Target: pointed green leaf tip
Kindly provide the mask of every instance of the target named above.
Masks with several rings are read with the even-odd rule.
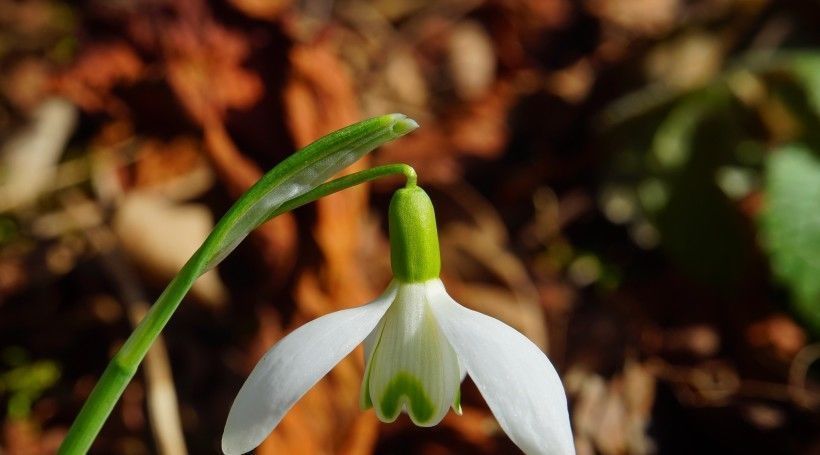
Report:
[[[391,114],[387,116],[393,123],[392,130],[396,138],[400,137],[408,133],[413,131],[419,127],[418,123],[414,120],[409,118],[403,114]]]
[[[424,282],[438,277],[440,273],[440,255],[434,208],[430,199],[424,190],[416,186],[410,186],[397,191],[392,198],[389,209],[389,231],[391,250],[391,264],[395,278],[406,283]]]

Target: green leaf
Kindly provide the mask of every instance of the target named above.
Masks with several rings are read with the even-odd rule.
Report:
[[[418,125],[415,121],[402,114],[389,114],[360,122],[327,135],[290,156],[267,173],[242,196],[218,223],[206,245],[210,250],[207,266],[203,268],[202,273],[222,261],[254,229],[272,217],[283,204],[312,190],[340,171],[380,145],[400,137],[416,129]]]
[[[671,170],[678,170],[686,165],[692,154],[692,139],[698,127],[704,118],[714,106],[713,100],[704,96],[693,96],[685,99],[673,108],[661,124],[655,134],[652,146],[652,156],[662,171]]]
[[[760,221],[763,238],[769,251],[772,270],[776,278],[789,288],[796,311],[810,327],[820,333],[820,159],[803,146],[790,144],[771,154],[766,163],[766,209]]]
[[[0,397],[8,391],[7,416],[16,419],[22,419],[28,417],[33,403],[41,396],[43,392],[52,387],[60,377],[60,371],[56,363],[49,361],[39,361],[29,364],[22,365],[0,375]]]
[[[808,98],[809,103],[818,115],[820,115],[820,53],[812,52],[800,52],[790,55],[789,64],[788,65],[790,70],[802,85]]]
[[[660,234],[661,246],[666,256],[686,275],[723,293],[731,293],[736,291],[748,269],[750,252],[754,244],[745,220],[719,187],[716,178],[719,169],[730,162],[732,153],[742,135],[742,120],[736,113],[735,106],[726,91],[718,88],[704,91],[684,101],[670,113],[656,134],[655,145],[668,141],[666,147],[677,152],[667,155],[678,158],[667,162],[670,166],[661,166],[657,176],[664,189],[663,204],[650,213]],[[660,148],[655,147],[652,152],[657,159]],[[668,135],[669,139],[659,140],[662,135]]]

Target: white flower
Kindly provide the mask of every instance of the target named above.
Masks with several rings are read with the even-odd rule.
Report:
[[[431,426],[439,423],[450,407],[460,414],[460,384],[466,374],[471,377],[506,434],[527,454],[574,454],[574,447],[564,390],[559,376],[543,352],[518,331],[493,318],[463,307],[450,297],[438,277],[438,246],[432,207],[424,214],[429,200],[422,190],[416,187],[399,191],[391,204],[391,251],[395,279],[379,298],[366,305],[329,314],[305,324],[277,343],[259,362],[242,387],[231,408],[222,441],[223,452],[230,455],[248,452],[258,446],[276,426],[295,402],[359,344],[364,342],[367,362],[362,387],[361,403],[364,408],[373,407],[380,420],[391,423],[404,410],[416,425]],[[406,191],[407,201],[401,201],[401,191]]]

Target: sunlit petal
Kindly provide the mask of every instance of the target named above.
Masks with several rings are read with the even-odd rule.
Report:
[[[257,447],[277,425],[288,410],[337,363],[354,349],[372,331],[389,307],[396,294],[395,282],[375,301],[367,305],[335,312],[312,321],[300,327],[281,340],[262,357],[240,390],[230,410],[222,440],[222,451],[228,455],[245,453]]]
[[[440,328],[450,342],[494,414],[500,425],[511,439],[527,454],[574,454],[574,447],[565,394],[560,378],[552,365],[542,351],[518,331],[493,318],[463,307],[449,297],[440,282],[430,281],[427,288],[428,296]]]

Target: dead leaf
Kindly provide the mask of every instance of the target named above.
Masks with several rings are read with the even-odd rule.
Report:
[[[472,100],[479,98],[487,91],[495,79],[495,52],[492,41],[483,27],[475,21],[464,21],[457,24],[451,33],[448,43],[448,67],[453,80],[456,92],[461,99]]]
[[[149,139],[141,143],[135,159],[133,182],[133,186],[139,189],[149,189],[170,199],[180,201],[194,198],[202,194],[213,185],[213,172],[201,152],[201,144],[190,137],[180,136],[167,142],[154,139]]]
[[[116,97],[111,93],[114,88],[120,85],[132,84],[143,76],[144,65],[140,58],[128,44],[118,41],[108,43],[91,45],[86,47],[71,67],[56,77],[54,83],[56,90],[86,111],[93,112],[103,111],[122,116],[127,116],[128,108]]]
[[[659,0],[648,2],[641,0],[590,0],[586,4],[587,9],[610,24],[634,35],[651,36],[659,36],[669,31],[676,23],[680,14],[682,6],[680,0]]]
[[[248,40],[239,32],[225,28],[204,17],[200,23],[181,21],[169,23],[161,36],[163,52],[165,56],[168,81],[190,116],[201,124],[206,125],[221,119],[226,110],[248,108],[259,100],[263,91],[262,83],[258,76],[242,67],[243,62],[249,51]]]
[[[213,227],[213,222],[210,211],[204,206],[197,204],[174,204],[162,197],[140,192],[132,192],[127,194],[116,212],[113,223],[113,227],[125,250],[138,266],[156,279],[166,282],[175,276],[205,239]],[[227,299],[227,292],[215,269],[205,273],[193,284],[192,294],[205,302],[215,306],[224,304]]]
[[[77,120],[77,112],[75,107],[64,99],[50,98],[39,105],[33,114],[28,128],[23,129],[3,145],[0,155],[0,212],[30,203],[53,181],[57,164]]]
[[[47,94],[46,86],[49,81],[48,67],[42,60],[34,58],[25,58],[13,66],[0,80],[3,96],[13,105],[22,112],[29,112],[44,100]]]
[[[270,21],[276,21],[282,13],[292,4],[292,0],[229,0],[230,4],[250,17]]]
[[[775,314],[752,324],[746,329],[746,338],[750,345],[760,348],[767,348],[772,349],[777,356],[783,360],[791,360],[807,344],[807,336],[803,328],[797,325],[793,319],[783,314]]]

